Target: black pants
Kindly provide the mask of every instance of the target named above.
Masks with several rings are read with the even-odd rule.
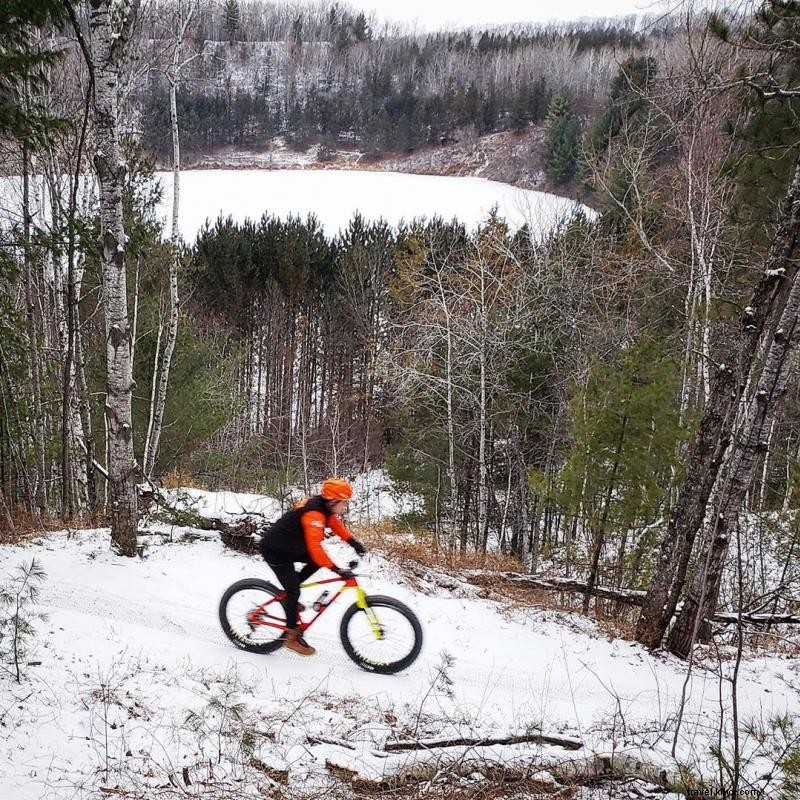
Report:
[[[300,585],[320,568],[315,564],[307,564],[298,572],[295,568],[294,563],[278,562],[265,558],[286,593],[286,598],[282,603],[285,611],[287,627],[295,627],[298,619],[298,602],[300,594]]]

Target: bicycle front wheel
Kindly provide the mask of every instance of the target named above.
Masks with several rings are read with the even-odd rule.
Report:
[[[422,647],[423,637],[420,622],[412,610],[402,602],[386,596],[368,595],[366,599],[367,606],[364,610],[354,603],[345,613],[340,626],[341,640],[346,653],[357,665],[366,670],[381,674],[393,674],[410,666],[416,659]]]
[[[256,653],[270,653],[283,646],[286,621],[282,603],[276,598],[282,591],[269,582],[258,579],[244,579],[233,584],[224,592],[219,605],[219,620],[224,633],[231,642],[241,649]]]

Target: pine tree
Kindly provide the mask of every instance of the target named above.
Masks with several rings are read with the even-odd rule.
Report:
[[[520,131],[524,130],[528,125],[531,120],[530,108],[531,102],[530,87],[527,82],[523,80],[518,87],[513,99],[510,119],[510,123],[513,130]]]
[[[603,550],[607,547],[612,531],[618,532],[615,565],[615,583],[621,583],[626,558],[630,549],[627,531],[637,522],[650,523],[656,518],[663,503],[681,432],[675,400],[677,368],[674,362],[664,357],[663,346],[646,340],[630,348],[618,361],[596,366],[592,371],[585,389],[571,402],[574,422],[572,447],[559,477],[561,488],[558,501],[567,513],[580,515],[590,535],[589,586],[596,584]],[[588,610],[589,593],[585,596],[584,613]]]
[[[363,42],[371,40],[372,34],[368,21],[364,12],[360,12],[356,17],[352,24],[352,29],[356,42]]]
[[[542,153],[542,161],[547,177],[557,185],[565,183],[574,176],[578,160],[580,129],[578,119],[571,111],[571,96],[565,89],[556,94],[550,104],[545,125],[545,132]]]
[[[229,41],[232,45],[237,40],[237,36],[239,32],[241,21],[241,15],[238,0],[225,0],[223,8],[223,25]]]
[[[37,38],[35,29],[62,23],[64,16],[64,5],[58,0],[4,0],[0,7],[0,137],[9,136],[28,143],[42,142],[48,130],[53,128],[55,121],[41,108],[37,108],[35,94],[46,85],[46,68],[60,57],[60,53],[47,49]]]

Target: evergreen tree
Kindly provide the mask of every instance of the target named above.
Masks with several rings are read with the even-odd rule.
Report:
[[[559,476],[560,489],[558,502],[567,513],[580,515],[590,535],[590,583],[597,579],[601,555],[613,530],[622,536],[617,543],[615,570],[618,584],[630,549],[626,532],[636,523],[648,523],[657,518],[666,500],[681,432],[675,398],[677,383],[677,365],[663,354],[663,345],[645,340],[632,347],[617,360],[594,366],[584,390],[576,395],[572,403],[573,427],[572,446]],[[638,569],[630,576],[635,582],[640,579],[638,568],[645,554],[642,548],[634,549]],[[641,543],[645,550],[652,546],[650,541]]]
[[[366,15],[361,11],[355,18],[352,24],[352,31],[356,41],[361,42],[369,41],[372,37],[372,33],[367,20]]]
[[[787,187],[800,151],[797,134],[797,120],[800,113],[800,54],[796,44],[800,37],[800,3],[771,1],[764,4],[754,21],[745,31],[742,42],[733,41],[734,35],[721,16],[713,16],[710,21],[711,30],[722,40],[741,45],[746,41],[748,52],[764,53],[754,92],[749,86],[742,89],[742,107],[747,113],[733,121],[726,121],[725,128],[732,141],[739,145],[725,167],[736,174],[738,191],[733,213],[748,226],[748,235],[761,245],[768,239],[774,209]],[[784,92],[794,92],[794,96],[778,96],[774,91],[781,86]]]
[[[609,105],[592,130],[589,144],[592,155],[597,158],[605,152],[611,140],[624,129],[631,131],[639,125],[649,106],[648,93],[656,77],[657,69],[655,60],[650,56],[630,57],[621,64],[617,74],[611,82],[609,97]]]
[[[42,142],[48,130],[52,129],[56,122],[38,103],[37,94],[47,85],[46,68],[54,63],[60,54],[45,47],[44,43],[36,34],[36,29],[59,24],[64,20],[64,4],[58,0],[5,0],[0,5],[0,137],[9,136],[29,143]]]
[[[514,96],[511,109],[510,123],[513,130],[520,131],[526,128],[531,120],[531,105],[530,86],[526,81],[522,80],[519,85]]]
[[[555,95],[549,107],[545,125],[545,132],[542,153],[542,161],[547,177],[557,185],[565,183],[573,177],[576,169],[579,150],[579,139],[580,131],[578,119],[571,111],[571,96],[565,89]]]
[[[225,0],[223,8],[223,26],[229,41],[232,45],[236,41],[240,30],[241,16],[238,0]]]

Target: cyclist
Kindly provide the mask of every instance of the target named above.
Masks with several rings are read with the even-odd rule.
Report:
[[[366,550],[346,527],[339,516],[346,511],[352,495],[352,487],[346,480],[328,479],[323,482],[320,493],[302,500],[269,527],[261,541],[261,553],[287,594],[283,604],[286,617],[287,630],[283,637],[285,647],[300,655],[311,656],[317,651],[305,641],[298,623],[298,603],[301,585],[318,569],[325,567],[346,578],[352,575],[348,570],[338,568],[321,546],[326,527],[348,544],[361,556]],[[294,566],[297,562],[305,564],[298,572]]]

